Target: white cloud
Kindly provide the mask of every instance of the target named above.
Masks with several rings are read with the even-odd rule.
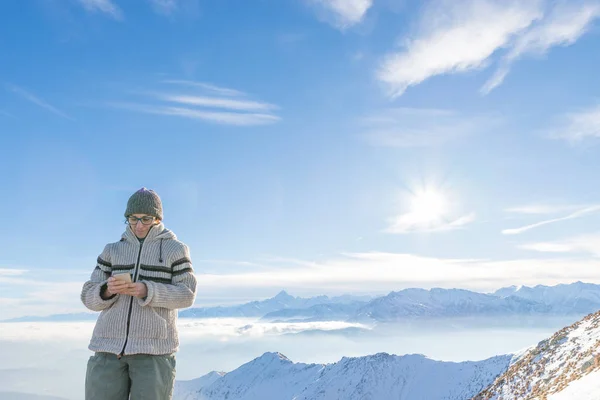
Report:
[[[257,338],[267,336],[274,336],[304,332],[305,331],[318,330],[329,331],[348,328],[356,328],[371,329],[366,324],[335,321],[295,322],[260,322],[253,318],[241,319],[243,318],[208,318],[191,320],[185,319],[180,319],[178,323],[178,327],[181,337],[185,339],[197,337],[215,336],[222,338],[245,337]]]
[[[116,19],[121,19],[123,15],[119,7],[114,4],[111,0],[78,0],[81,5],[89,12],[99,12],[107,14]]]
[[[128,110],[152,114],[172,116],[205,121],[219,124],[241,126],[267,125],[280,121],[280,117],[272,112],[278,108],[276,105],[251,99],[243,92],[206,83],[181,80],[166,80],[161,82],[182,87],[179,93],[149,92],[141,92],[146,97],[142,100],[135,102],[114,102],[109,104],[110,106]]]
[[[537,228],[541,226],[563,221],[579,218],[589,214],[594,213],[600,211],[600,205],[595,205],[580,209],[565,216],[557,218],[550,219],[531,224],[517,228],[506,229],[501,232],[506,235],[511,235],[520,234],[526,231]]]
[[[72,118],[60,110],[49,104],[37,96],[31,93],[20,87],[13,85],[7,85],[8,89],[17,95],[37,105],[38,106],[64,118],[71,119]]]
[[[82,312],[87,311],[79,299],[80,292],[86,277],[79,282],[49,282],[32,279],[31,274],[26,275],[12,276],[6,276],[0,275],[0,289],[5,297],[0,297],[0,320],[8,319],[28,315],[46,315],[59,313]],[[6,295],[8,287],[11,289],[18,288],[18,297],[11,297]]]
[[[581,253],[590,254],[596,257],[600,257],[600,234],[592,234],[588,235],[585,235],[563,240],[548,242],[542,242],[520,245],[519,248],[541,252],[556,253]]]
[[[410,86],[414,86],[435,75],[463,72],[487,66],[487,60],[497,50],[508,45],[514,35],[526,29],[533,21],[542,16],[538,1],[519,2],[515,1],[502,2],[478,0],[472,0],[467,2],[434,2],[429,10],[423,15],[420,32],[412,39],[406,41],[405,50],[388,55],[378,70],[378,78],[388,85],[393,96],[401,95]]]
[[[486,83],[482,88],[482,93],[488,93],[501,84],[514,62],[525,55],[530,54],[544,54],[551,48],[557,46],[569,46],[575,42],[588,31],[593,21],[600,16],[600,5],[591,3],[578,6],[571,3],[560,3],[550,11],[546,17],[522,35],[518,37],[512,47],[503,58],[497,71]]]
[[[485,125],[487,130],[492,125],[497,124],[497,119],[493,117],[467,117],[450,110],[403,108],[394,108],[385,110],[362,120],[365,132],[364,137],[367,142],[374,146],[397,147],[422,147],[439,145],[455,139],[477,133]]]
[[[596,105],[586,110],[581,111],[564,115],[559,123],[557,128],[552,128],[549,133],[549,137],[557,139],[565,139],[572,143],[576,143],[589,138],[600,138],[600,105]]]
[[[402,234],[417,232],[441,232],[459,229],[471,223],[475,220],[475,214],[472,213],[461,216],[455,219],[445,220],[423,221],[421,216],[420,216],[410,212],[398,216],[392,219],[389,226],[386,230],[387,233]]]
[[[178,7],[177,0],[150,0],[151,4],[155,11],[161,14],[168,15],[175,11]]]
[[[260,113],[238,113],[232,112],[204,111],[190,108],[166,106],[157,106],[136,104],[120,103],[114,103],[114,107],[152,114],[173,116],[206,121],[225,125],[248,126],[272,124],[277,122],[281,119],[275,115]]]
[[[261,102],[253,101],[231,99],[199,96],[192,96],[177,94],[160,94],[156,96],[165,101],[184,104],[192,106],[199,106],[217,108],[221,108],[244,111],[268,111],[278,108],[271,104]]]
[[[445,259],[406,254],[378,252],[350,253],[315,263],[310,267],[289,267],[266,271],[252,271],[230,274],[199,274],[198,290],[206,296],[227,291],[237,293],[271,293],[277,289],[285,288],[295,293],[305,295],[354,293],[352,294],[386,294],[390,291],[411,287],[430,288],[434,287],[457,288],[486,291],[495,290],[501,287],[511,285],[527,285],[568,283],[580,280],[600,283],[600,261],[592,259],[520,259],[501,261],[463,260]]]
[[[570,2],[552,2],[544,0],[521,1],[473,0],[458,2],[439,0],[431,3],[422,16],[418,31],[414,36],[405,40],[404,49],[387,55],[377,71],[378,79],[386,83],[391,96],[399,96],[408,88],[437,75],[461,73],[486,68],[494,62],[493,56],[500,51],[505,51],[496,72],[482,88],[482,93],[487,93],[501,83],[516,60],[528,54],[543,54],[552,47],[560,45],[564,46],[572,44],[588,30],[592,21],[599,16],[598,5],[594,3]]]
[[[186,80],[163,80],[162,83],[186,86],[199,89],[223,96],[229,96],[233,97],[240,96],[246,96],[245,93],[234,89],[226,88],[203,82],[198,82]]]
[[[22,275],[28,272],[28,271],[24,269],[4,268],[0,267],[0,277],[13,276],[17,276]]]
[[[530,205],[519,206],[506,209],[505,211],[510,213],[527,214],[537,215],[542,214],[553,214],[561,212],[568,212],[577,209],[586,208],[589,206],[575,205],[553,205],[535,204]]]
[[[344,29],[361,22],[369,9],[373,5],[373,0],[308,0],[309,3],[317,7],[317,9],[321,14],[321,16],[330,22],[339,29]]]

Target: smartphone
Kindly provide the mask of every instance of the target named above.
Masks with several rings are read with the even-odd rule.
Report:
[[[114,278],[120,281],[127,282],[129,283],[132,282],[131,275],[130,273],[121,273],[113,275]]]

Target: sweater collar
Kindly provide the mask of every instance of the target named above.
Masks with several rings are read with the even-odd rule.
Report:
[[[152,226],[149,231],[147,235],[144,239],[144,244],[155,240],[162,239],[170,239],[174,238],[174,234],[169,230],[165,228],[163,222]],[[139,240],[135,234],[129,226],[127,226],[125,231],[122,235],[123,239],[139,244]]]

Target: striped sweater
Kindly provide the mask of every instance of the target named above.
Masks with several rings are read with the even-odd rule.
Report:
[[[96,323],[89,346],[92,351],[120,354],[170,354],[178,351],[179,343],[177,327],[177,309],[189,307],[194,303],[196,292],[196,280],[190,258],[188,247],[177,239],[174,233],[168,230],[161,223],[152,227],[142,244],[128,226],[119,242],[108,244],[97,260],[97,264],[89,280],[82,286],[81,299],[84,305],[92,311],[101,311]],[[118,294],[103,300],[101,293],[105,287],[109,276],[125,272],[131,273],[133,281],[146,283],[148,295],[143,299]]]

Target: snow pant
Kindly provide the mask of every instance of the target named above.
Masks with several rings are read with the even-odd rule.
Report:
[[[145,354],[125,355],[118,359],[115,354],[98,352],[88,359],[85,386],[85,400],[171,400],[175,378],[176,363],[174,354],[166,355],[149,355]]]

